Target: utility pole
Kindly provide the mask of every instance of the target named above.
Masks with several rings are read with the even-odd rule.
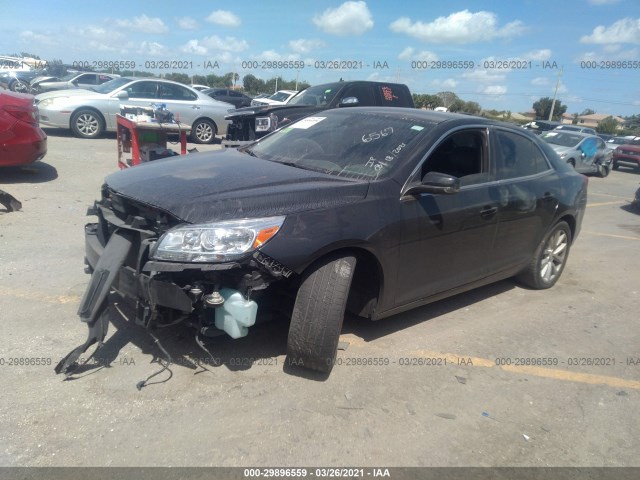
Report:
[[[550,122],[552,119],[556,100],[557,92],[559,87],[560,79],[562,75],[563,71],[563,67],[562,66],[559,72],[558,71],[558,76],[554,93],[554,95],[550,112],[548,119]]]

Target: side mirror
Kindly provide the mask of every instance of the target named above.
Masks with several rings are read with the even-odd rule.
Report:
[[[116,97],[121,100],[128,100],[129,96],[127,91],[126,90],[122,90],[117,93]]]
[[[360,103],[359,102],[358,98],[354,97],[344,97],[339,103],[339,107],[347,107],[356,106]]]
[[[443,194],[454,194],[458,192],[460,188],[460,179],[454,176],[437,172],[428,172],[423,178],[420,184],[411,185],[405,192],[404,195],[417,195],[422,193]]]

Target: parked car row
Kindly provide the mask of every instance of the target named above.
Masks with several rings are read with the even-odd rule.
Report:
[[[44,126],[71,129],[76,136],[83,138],[96,138],[106,131],[116,131],[116,114],[120,113],[121,104],[146,107],[153,103],[163,103],[170,112],[182,123],[189,125],[191,129],[191,138],[194,143],[214,143],[216,135],[226,135],[228,122],[224,117],[233,105],[215,100],[207,95],[180,83],[160,79],[119,77],[97,86],[91,90],[79,89],[54,91],[37,95],[34,100],[40,111],[40,121]]]

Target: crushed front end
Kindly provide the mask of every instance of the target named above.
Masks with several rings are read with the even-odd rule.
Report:
[[[146,328],[186,322],[197,328],[199,333],[208,336],[227,334],[235,339],[247,335],[249,327],[255,323],[258,305],[255,301],[272,282],[290,279],[293,272],[257,249],[276,234],[285,217],[273,217],[254,220],[241,220],[194,225],[183,222],[169,213],[118,194],[105,185],[102,190],[102,196],[87,213],[97,217],[97,222],[85,225],[85,255],[86,271],[92,275],[78,312],[82,321],[87,323],[89,330],[88,340],[68,354],[56,367],[56,373],[69,373],[80,355],[95,343],[102,344],[107,332],[108,320],[104,315],[108,306],[108,295],[113,290],[134,305],[136,323]]]

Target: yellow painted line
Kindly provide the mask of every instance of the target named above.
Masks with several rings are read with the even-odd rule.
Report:
[[[592,374],[535,366],[496,365],[495,360],[486,359],[480,357],[468,356],[451,353],[422,350],[409,351],[402,357],[409,358],[440,359],[446,359],[446,365],[488,368],[497,368],[506,372],[564,381],[594,385],[603,385],[618,388],[624,388],[640,390],[640,381],[632,380],[610,376]],[[359,347],[372,345],[352,335],[343,335],[341,339]]]
[[[451,353],[436,352],[421,350],[409,352],[408,357],[435,358],[446,358],[447,362],[455,365],[491,368],[495,367],[508,372],[572,382],[583,383],[594,385],[605,385],[620,388],[640,389],[640,381],[630,380],[617,377],[591,374],[534,366],[496,365],[495,361],[478,357],[467,356],[463,356]]]
[[[23,289],[8,288],[4,287],[5,288],[0,287],[0,296],[8,296],[33,301],[38,301],[46,303],[57,304],[79,303],[82,297],[75,295],[44,295],[36,293]]]
[[[589,231],[582,231],[582,233],[598,236],[602,236],[616,238],[630,240],[636,240],[636,241],[640,240],[640,237],[636,237],[619,235],[602,233],[595,232]]]
[[[592,195],[610,197],[615,198],[626,199],[626,197],[623,197],[618,195],[606,194],[602,193],[588,192],[589,197],[590,196]]]
[[[548,368],[533,366],[515,366],[500,366],[501,369],[506,371],[553,379],[597,385],[605,385],[618,388],[640,389],[640,381],[636,381],[615,377],[566,371],[567,370],[546,369]]]
[[[588,202],[587,207],[599,206],[603,206],[619,204],[624,204],[629,202],[627,201],[611,201],[609,202],[589,203]]]

